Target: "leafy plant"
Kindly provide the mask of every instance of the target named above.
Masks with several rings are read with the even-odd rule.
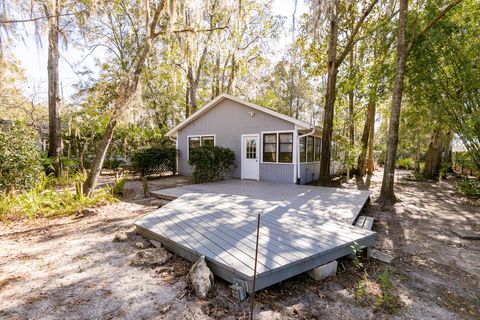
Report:
[[[40,164],[40,154],[37,148],[38,137],[36,131],[22,123],[17,122],[10,126],[2,126],[0,132],[0,191],[8,192],[16,190],[26,190],[34,186],[38,182],[42,175],[42,168]]]
[[[123,195],[123,191],[126,181],[127,183],[127,178],[125,177],[118,179],[115,183],[112,188],[112,192],[115,194]]]
[[[358,243],[355,242],[351,247],[353,251],[352,256],[353,254],[353,258],[352,263],[356,269],[361,269],[363,268],[363,264],[359,258],[363,250],[358,244]]]
[[[396,167],[400,169],[413,170],[414,168],[415,163],[413,159],[409,157],[405,157],[407,158],[402,158],[397,160],[396,165]]]
[[[363,301],[374,307],[376,309],[385,311],[389,314],[396,314],[402,306],[401,300],[395,292],[395,288],[391,279],[391,272],[390,268],[385,268],[378,276],[376,280],[370,279],[366,271],[355,286],[354,293],[356,301]]]
[[[11,193],[1,195],[0,200],[0,220],[4,221],[15,218],[21,218],[34,219],[38,217],[48,217],[63,216],[77,213],[87,208],[106,204],[117,201],[112,195],[108,188],[99,189],[92,197],[78,197],[75,192],[69,189],[56,189],[51,187],[46,189],[34,188],[28,191],[15,195]]]
[[[194,166],[193,177],[195,182],[199,183],[215,181],[223,178],[224,175],[232,168],[235,163],[235,155],[233,151],[229,149],[216,146],[202,146],[191,151],[189,157],[189,164]]]
[[[468,196],[479,197],[480,197],[480,181],[478,180],[471,179],[465,178],[458,182],[456,187],[458,192]]]
[[[19,192],[0,193],[0,221],[5,221],[16,218],[21,218],[34,219],[38,217],[46,217],[63,216],[77,213],[87,208],[106,204],[117,201],[113,196],[110,188],[101,188],[90,197],[84,196],[82,191],[81,186],[86,176],[78,174],[71,177],[69,186],[65,184],[63,179],[59,179],[49,176],[42,176],[34,187],[27,191]],[[72,188],[72,184],[76,184],[76,188]]]

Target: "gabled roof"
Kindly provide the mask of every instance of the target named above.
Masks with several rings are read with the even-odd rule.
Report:
[[[299,130],[307,130],[312,129],[315,127],[307,123],[285,115],[264,107],[262,107],[226,93],[222,93],[214,99],[205,105],[193,114],[180,123],[168,132],[167,132],[166,136],[171,137],[175,136],[177,132],[202,115],[207,112],[223,100],[228,99],[239,103],[254,109],[268,114],[286,121],[295,124]]]

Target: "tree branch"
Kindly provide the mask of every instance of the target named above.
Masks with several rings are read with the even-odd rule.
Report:
[[[32,22],[36,21],[50,18],[66,16],[70,16],[80,14],[86,12],[86,10],[82,10],[77,12],[72,13],[68,13],[56,15],[47,15],[38,17],[34,17],[26,19],[4,20],[0,20],[0,24],[12,24],[19,23]]]
[[[433,19],[415,36],[412,39],[409,43],[407,49],[407,54],[408,54],[413,46],[413,45],[418,39],[424,35],[432,28],[441,20],[445,17],[447,13],[453,9],[456,6],[464,0],[455,0],[455,1],[451,3],[446,7]]]
[[[227,26],[217,27],[206,29],[198,29],[188,28],[184,29],[176,30],[171,31],[171,33],[177,34],[181,33],[192,32],[198,33],[196,32],[209,32],[219,30],[227,29],[228,28],[228,24]],[[156,36],[168,33],[165,31],[160,31],[154,34]]]
[[[360,19],[356,24],[352,33],[348,40],[347,44],[343,51],[340,55],[338,59],[336,59],[335,64],[337,66],[341,64],[347,55],[352,49],[355,42],[355,38],[359,31],[361,26],[374,7],[378,2],[380,0],[373,0],[372,2],[367,8],[364,12]]]

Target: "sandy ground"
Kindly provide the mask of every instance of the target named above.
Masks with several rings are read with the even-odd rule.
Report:
[[[228,297],[228,284],[218,278],[207,301],[197,301],[185,279],[191,264],[177,256],[160,267],[137,267],[129,264],[129,258],[140,250],[138,246],[147,242],[134,232],[133,224],[135,220],[158,207],[162,201],[142,197],[141,184],[137,181],[128,181],[121,202],[93,210],[83,218],[40,219],[34,222],[15,222],[0,228],[0,319],[232,319],[247,318],[251,300],[239,304]],[[302,274],[256,294],[255,318],[264,319],[480,319],[480,240],[461,240],[454,232],[465,228],[480,232],[480,208],[476,202],[457,196],[450,181],[439,183],[408,181],[404,173],[397,185],[397,195],[403,201],[388,209],[383,209],[373,202],[366,208],[366,214],[375,217],[374,230],[378,231],[377,249],[396,257],[390,265],[371,259],[362,259],[363,267],[354,267],[350,260],[340,261],[337,277],[317,282]],[[350,180],[344,187],[359,188],[371,188],[373,201],[377,197],[381,179],[380,172],[368,180]],[[380,304],[377,299],[379,292],[379,277],[387,269],[389,276],[389,291],[395,298],[394,303]],[[154,189],[189,183],[188,179],[176,177],[149,181],[150,188]],[[117,232],[127,232],[128,240],[121,242],[112,242]],[[363,296],[357,295],[361,280],[366,285]]]

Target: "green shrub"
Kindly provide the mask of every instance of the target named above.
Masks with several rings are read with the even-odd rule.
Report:
[[[125,167],[126,163],[125,160],[120,159],[116,158],[112,158],[114,159],[108,159],[104,161],[104,163],[103,168],[113,170],[118,170],[123,167]]]
[[[406,158],[402,158],[397,160],[396,165],[397,168],[402,169],[413,170],[414,168],[415,163],[413,159],[408,157]]]
[[[38,135],[36,131],[21,123],[15,123],[11,126],[2,126],[0,132],[0,192],[7,192],[15,190],[26,190],[36,185],[42,175],[42,171],[40,153],[37,147],[38,139]]]
[[[159,148],[157,147],[151,147],[153,148],[142,149],[138,150],[133,156],[131,160],[131,166],[132,170],[139,173],[143,176],[147,176],[153,174],[170,171],[174,173],[176,172],[176,148],[166,147]]]
[[[465,195],[470,196],[479,197],[480,195],[480,181],[466,178],[461,180],[461,181],[457,183],[457,191]]]
[[[215,181],[223,178],[223,177],[232,167],[235,163],[235,155],[233,151],[229,149],[216,146],[202,146],[191,151],[189,157],[189,164],[194,166],[193,177],[195,181],[199,183]]]

